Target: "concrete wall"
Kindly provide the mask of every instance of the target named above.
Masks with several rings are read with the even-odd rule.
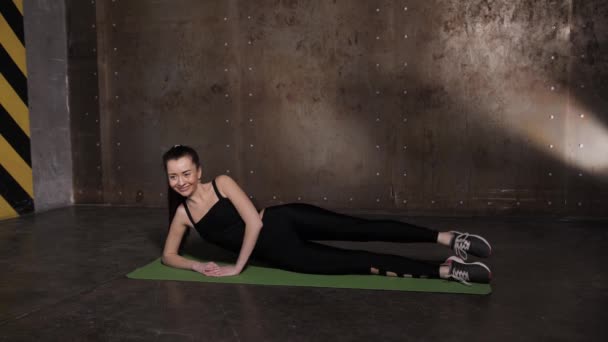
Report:
[[[68,99],[68,63],[66,33],[66,12],[65,1],[47,0],[25,0],[24,5],[24,22],[27,51],[28,84],[31,137],[32,164],[34,183],[35,208],[37,212],[73,204],[71,134]]]
[[[100,159],[83,160],[76,169],[101,167],[100,173],[84,172],[77,179],[76,203],[99,202],[121,205],[163,206],[167,190],[159,157],[172,144],[190,144],[200,151],[205,181],[221,173],[231,174],[260,207],[299,200],[327,207],[421,214],[512,214],[603,215],[608,197],[608,147],[606,63],[606,5],[600,1],[547,0],[539,1],[379,1],[153,1],[118,0],[96,2],[100,109],[99,123]],[[98,151],[93,137],[78,147],[81,152]]]

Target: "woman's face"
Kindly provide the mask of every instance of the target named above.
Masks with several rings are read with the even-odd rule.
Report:
[[[169,160],[167,163],[167,174],[170,187],[182,196],[189,197],[196,189],[199,183],[199,179],[201,176],[201,169],[194,164],[189,156],[185,156],[175,160]]]

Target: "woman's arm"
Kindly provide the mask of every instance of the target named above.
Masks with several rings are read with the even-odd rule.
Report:
[[[246,265],[257,242],[258,237],[263,225],[258,212],[253,204],[244,192],[232,178],[226,175],[219,175],[216,180],[216,184],[220,193],[224,192],[226,196],[233,204],[239,213],[245,224],[245,231],[243,241],[236,265],[222,267],[218,270],[214,272],[205,272],[206,275],[219,276],[236,275],[240,273]]]
[[[243,270],[246,265],[249,258],[257,242],[258,237],[262,226],[252,226],[246,225],[245,230],[244,237],[241,249],[235,267],[239,273]]]
[[[189,228],[187,224],[187,215],[183,206],[184,205],[180,205],[177,210],[173,220],[171,223],[168,235],[166,239],[164,248],[161,260],[163,264],[177,268],[194,270],[201,273],[202,266],[208,265],[202,263],[184,258],[178,254],[179,246],[186,231]]]

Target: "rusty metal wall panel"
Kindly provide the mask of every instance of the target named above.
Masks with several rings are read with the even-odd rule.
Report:
[[[99,122],[97,58],[97,34],[96,7],[95,2],[71,0],[66,0],[67,16],[68,75],[69,93],[69,111],[73,166],[74,203],[103,203],[103,187],[101,181],[102,174],[100,153],[101,148]]]
[[[105,200],[109,203],[120,204],[164,205],[166,193],[165,179],[160,158],[163,152],[175,143],[190,144],[200,151],[206,173],[225,173],[225,169],[208,169],[207,164],[234,165],[236,160],[233,150],[223,147],[232,141],[233,130],[220,126],[231,113],[238,83],[232,81],[222,67],[208,68],[230,61],[230,48],[219,45],[231,40],[227,30],[219,31],[223,21],[217,14],[225,10],[224,2],[190,2],[177,5],[173,2],[117,1],[98,3],[98,21],[105,30],[99,32],[98,43],[105,53],[100,59],[100,79],[101,109],[105,114],[101,121],[103,179]]]
[[[413,16],[424,19],[426,23],[413,28],[418,54],[414,59],[416,69],[413,73],[416,99],[414,106],[420,115],[415,118],[423,121],[415,130],[424,132],[424,138],[416,141],[427,148],[414,161],[421,160],[424,172],[415,179],[445,180],[422,190],[426,196],[423,207],[432,207],[437,204],[453,209],[463,208],[477,213],[493,213],[516,210],[524,203],[525,211],[550,210],[540,198],[545,192],[538,189],[547,181],[542,175],[546,165],[544,135],[552,130],[546,129],[550,113],[557,114],[565,110],[565,101],[553,96],[549,102],[551,77],[559,72],[554,66],[550,54],[567,48],[567,42],[555,38],[551,23],[567,19],[567,13],[561,8],[562,4],[549,1],[525,2],[483,1],[467,2],[429,2],[422,6],[410,6],[408,12]],[[461,184],[461,189],[449,185]]]
[[[103,183],[104,201],[115,204],[164,205],[165,187],[160,155],[175,143],[189,144],[200,150],[205,181],[222,172],[234,176],[259,207],[300,200],[329,207],[408,212],[426,214],[536,214],[600,215],[607,191],[606,157],[597,153],[607,134],[597,127],[605,126],[606,90],[599,75],[606,75],[606,63],[599,50],[607,32],[601,19],[607,10],[598,0],[584,3],[570,0],[518,1],[412,1],[406,4],[396,1],[156,1],[116,0],[97,3]],[[576,85],[579,79],[597,88],[582,96]],[[585,102],[589,120],[577,122],[578,104]],[[583,48],[590,51],[582,63],[573,53]],[[574,140],[594,139],[580,148]]]
[[[568,118],[566,130],[567,155],[569,167],[566,180],[567,196],[567,211],[589,213],[605,216],[607,211],[608,185],[608,59],[608,2],[572,1],[572,19],[569,32],[571,45],[570,58],[570,78],[571,100],[568,106]]]

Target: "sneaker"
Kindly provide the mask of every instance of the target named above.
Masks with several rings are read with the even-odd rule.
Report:
[[[480,262],[468,263],[464,262],[461,258],[454,256],[448,258],[443,265],[448,265],[449,267],[448,279],[452,279],[460,282],[466,285],[471,285],[471,282],[476,283],[489,283],[491,279],[491,271],[486,265]]]
[[[475,235],[467,233],[463,233],[456,231],[451,231],[454,235],[450,243],[450,247],[453,249],[457,256],[466,261],[469,253],[475,256],[480,257],[486,258],[491,255],[492,249],[488,241],[479,235]]]

